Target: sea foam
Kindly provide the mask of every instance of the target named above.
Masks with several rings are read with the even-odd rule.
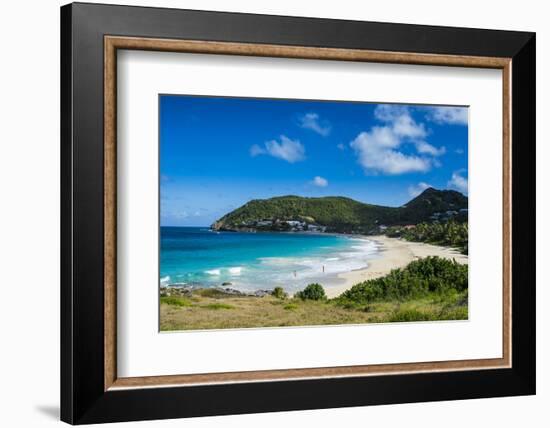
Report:
[[[243,268],[239,266],[240,267],[230,267],[228,270],[231,275],[235,275],[237,276],[241,274]]]
[[[277,257],[262,257],[257,259],[263,269],[254,271],[254,281],[261,283],[281,285],[286,289],[300,288],[314,281],[325,284],[334,281],[338,274],[368,267],[368,260],[377,254],[378,248],[374,242],[367,239],[349,238],[348,245],[342,248],[328,247],[334,251],[305,256]]]

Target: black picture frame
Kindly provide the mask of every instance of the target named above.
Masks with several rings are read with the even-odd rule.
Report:
[[[61,420],[77,424],[326,408],[535,394],[535,97],[535,33],[259,15],[75,3],[61,7]],[[443,372],[227,384],[104,391],[104,248],[103,115],[104,35],[109,35],[359,49],[436,54],[502,57],[512,58],[512,349],[512,368]]]

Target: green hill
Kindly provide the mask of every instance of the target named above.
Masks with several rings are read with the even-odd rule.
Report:
[[[459,192],[451,190],[439,190],[432,188],[428,188],[418,196],[399,208],[403,210],[408,223],[415,224],[424,221],[429,221],[431,216],[435,213],[444,213],[448,211],[455,211],[460,212],[460,209],[468,209],[468,198]]]
[[[323,230],[329,232],[362,233],[373,233],[379,231],[379,226],[414,224],[424,221],[431,221],[430,217],[437,213],[441,214],[450,211],[457,211],[468,206],[468,199],[459,192],[429,188],[402,207],[388,207],[362,203],[346,197],[326,197],[314,198],[295,196],[284,196],[261,200],[253,200],[217,220],[211,227],[216,230],[240,231],[273,230],[277,231],[300,230]]]

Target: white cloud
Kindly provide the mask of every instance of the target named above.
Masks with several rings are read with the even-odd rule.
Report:
[[[384,123],[384,126],[374,126],[369,130],[361,133],[349,144],[357,153],[360,164],[364,169],[375,172],[379,171],[388,174],[400,174],[412,172],[425,172],[440,163],[434,158],[445,153],[445,147],[436,147],[426,142],[425,139],[429,134],[423,123],[416,122],[412,116],[408,107],[401,105],[390,105],[384,104],[377,106],[374,112],[375,118]],[[409,154],[399,151],[400,146],[405,143],[413,143],[417,154]]]
[[[461,148],[457,148],[455,151],[456,154],[464,154],[464,150]]]
[[[345,145],[342,143],[338,143],[336,147],[340,150],[343,150],[341,151],[345,150]]]
[[[303,128],[311,130],[323,136],[327,136],[330,134],[331,128],[330,124],[326,121],[321,121],[319,115],[316,113],[306,113],[299,119],[300,125]]]
[[[281,134],[280,138],[280,142],[273,140],[264,143],[264,147],[254,144],[250,149],[250,155],[254,157],[260,155],[269,155],[286,161],[292,163],[300,161],[305,159],[305,147],[297,140],[293,140]]]
[[[320,176],[315,176],[311,183],[316,186],[321,187],[327,187],[328,185],[328,180]]]
[[[413,155],[407,155],[394,149],[400,145],[400,140],[389,127],[373,127],[370,132],[362,132],[352,141],[350,145],[356,152],[358,156],[359,162],[366,170],[379,171],[389,174],[395,175],[410,172],[424,172],[430,170],[431,160]]]
[[[394,105],[378,105],[375,110],[374,114],[377,119],[384,122],[388,122],[394,132],[397,136],[414,139],[423,138],[428,135],[423,123],[417,123],[411,116],[409,110],[406,106]]]
[[[419,183],[415,185],[409,186],[408,191],[410,197],[415,197],[419,195],[425,190],[431,187],[433,187],[429,184],[424,182],[419,182]]]
[[[255,144],[250,147],[250,155],[253,157],[255,157],[259,155],[266,154],[266,150],[261,147],[257,144]]]
[[[441,124],[449,124],[464,125],[468,125],[468,107],[431,107],[428,111],[427,118],[432,121]]]
[[[439,148],[437,148],[434,146],[424,141],[420,141],[416,143],[415,143],[418,153],[423,154],[427,154],[433,156],[439,156],[443,155],[446,151],[446,148],[443,146]]]
[[[462,193],[467,194],[468,192],[468,178],[463,176],[462,176],[460,171],[457,171],[452,174],[451,180],[448,181],[447,185],[449,188],[453,188],[461,192]]]
[[[401,115],[408,114],[408,110],[407,106],[396,104],[380,104],[375,108],[374,115],[378,120],[387,122],[389,121],[393,121]]]

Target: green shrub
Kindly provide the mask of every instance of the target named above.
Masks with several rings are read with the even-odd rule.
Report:
[[[405,229],[399,226],[391,226],[386,229],[385,234],[388,237],[397,238],[402,236],[403,230]]]
[[[438,319],[441,320],[468,320],[468,308],[465,306],[455,306],[457,307],[447,308],[443,310]]]
[[[438,245],[450,246],[458,248],[464,254],[468,254],[468,222],[458,222],[454,220],[449,220],[445,222],[420,223],[411,228],[405,228],[397,226],[388,228],[385,233],[387,237],[402,237],[408,241],[421,242],[426,242]]]
[[[316,283],[308,284],[305,289],[297,293],[296,296],[303,300],[314,300],[316,301],[321,300],[325,300],[326,296],[325,292],[323,288],[320,284]]]
[[[459,264],[455,261],[433,256],[413,261],[404,268],[392,270],[389,274],[383,277],[370,280],[357,284],[342,294],[336,301],[341,305],[347,305],[351,302],[366,304],[377,301],[386,300],[394,300],[401,301],[413,299],[435,294],[439,294],[447,296],[466,291],[468,287],[468,266]]]
[[[400,322],[423,321],[427,321],[436,320],[440,319],[436,313],[430,312],[422,312],[415,309],[401,309],[393,312],[389,317],[388,322]]]
[[[451,305],[455,305],[461,299],[465,292],[460,292],[453,288],[449,288],[437,293],[433,293],[429,296],[430,298],[430,302],[434,304]]]
[[[345,309],[354,310],[362,310],[366,307],[364,303],[357,302],[347,299],[339,299],[337,298],[336,300],[339,305],[340,306]]]
[[[441,309],[426,309],[421,311],[417,309],[398,309],[392,312],[386,321],[389,322],[399,322],[422,321],[462,320],[468,320],[468,308],[464,306],[447,306]]]
[[[203,288],[195,291],[193,292],[196,294],[203,297],[216,298],[236,297],[235,296],[226,292],[223,290],[216,288]]]
[[[295,303],[289,303],[283,307],[283,309],[288,310],[294,310],[298,309],[298,305]]]
[[[274,288],[271,294],[275,297],[279,299],[285,299],[289,296],[287,294],[283,289],[283,288],[278,286]]]
[[[214,310],[227,309],[234,309],[235,307],[231,305],[222,303],[211,303],[200,307],[202,308]]]
[[[161,296],[160,300],[161,304],[165,304],[175,306],[181,307],[185,307],[192,306],[192,302],[185,298],[181,297],[180,297]]]

